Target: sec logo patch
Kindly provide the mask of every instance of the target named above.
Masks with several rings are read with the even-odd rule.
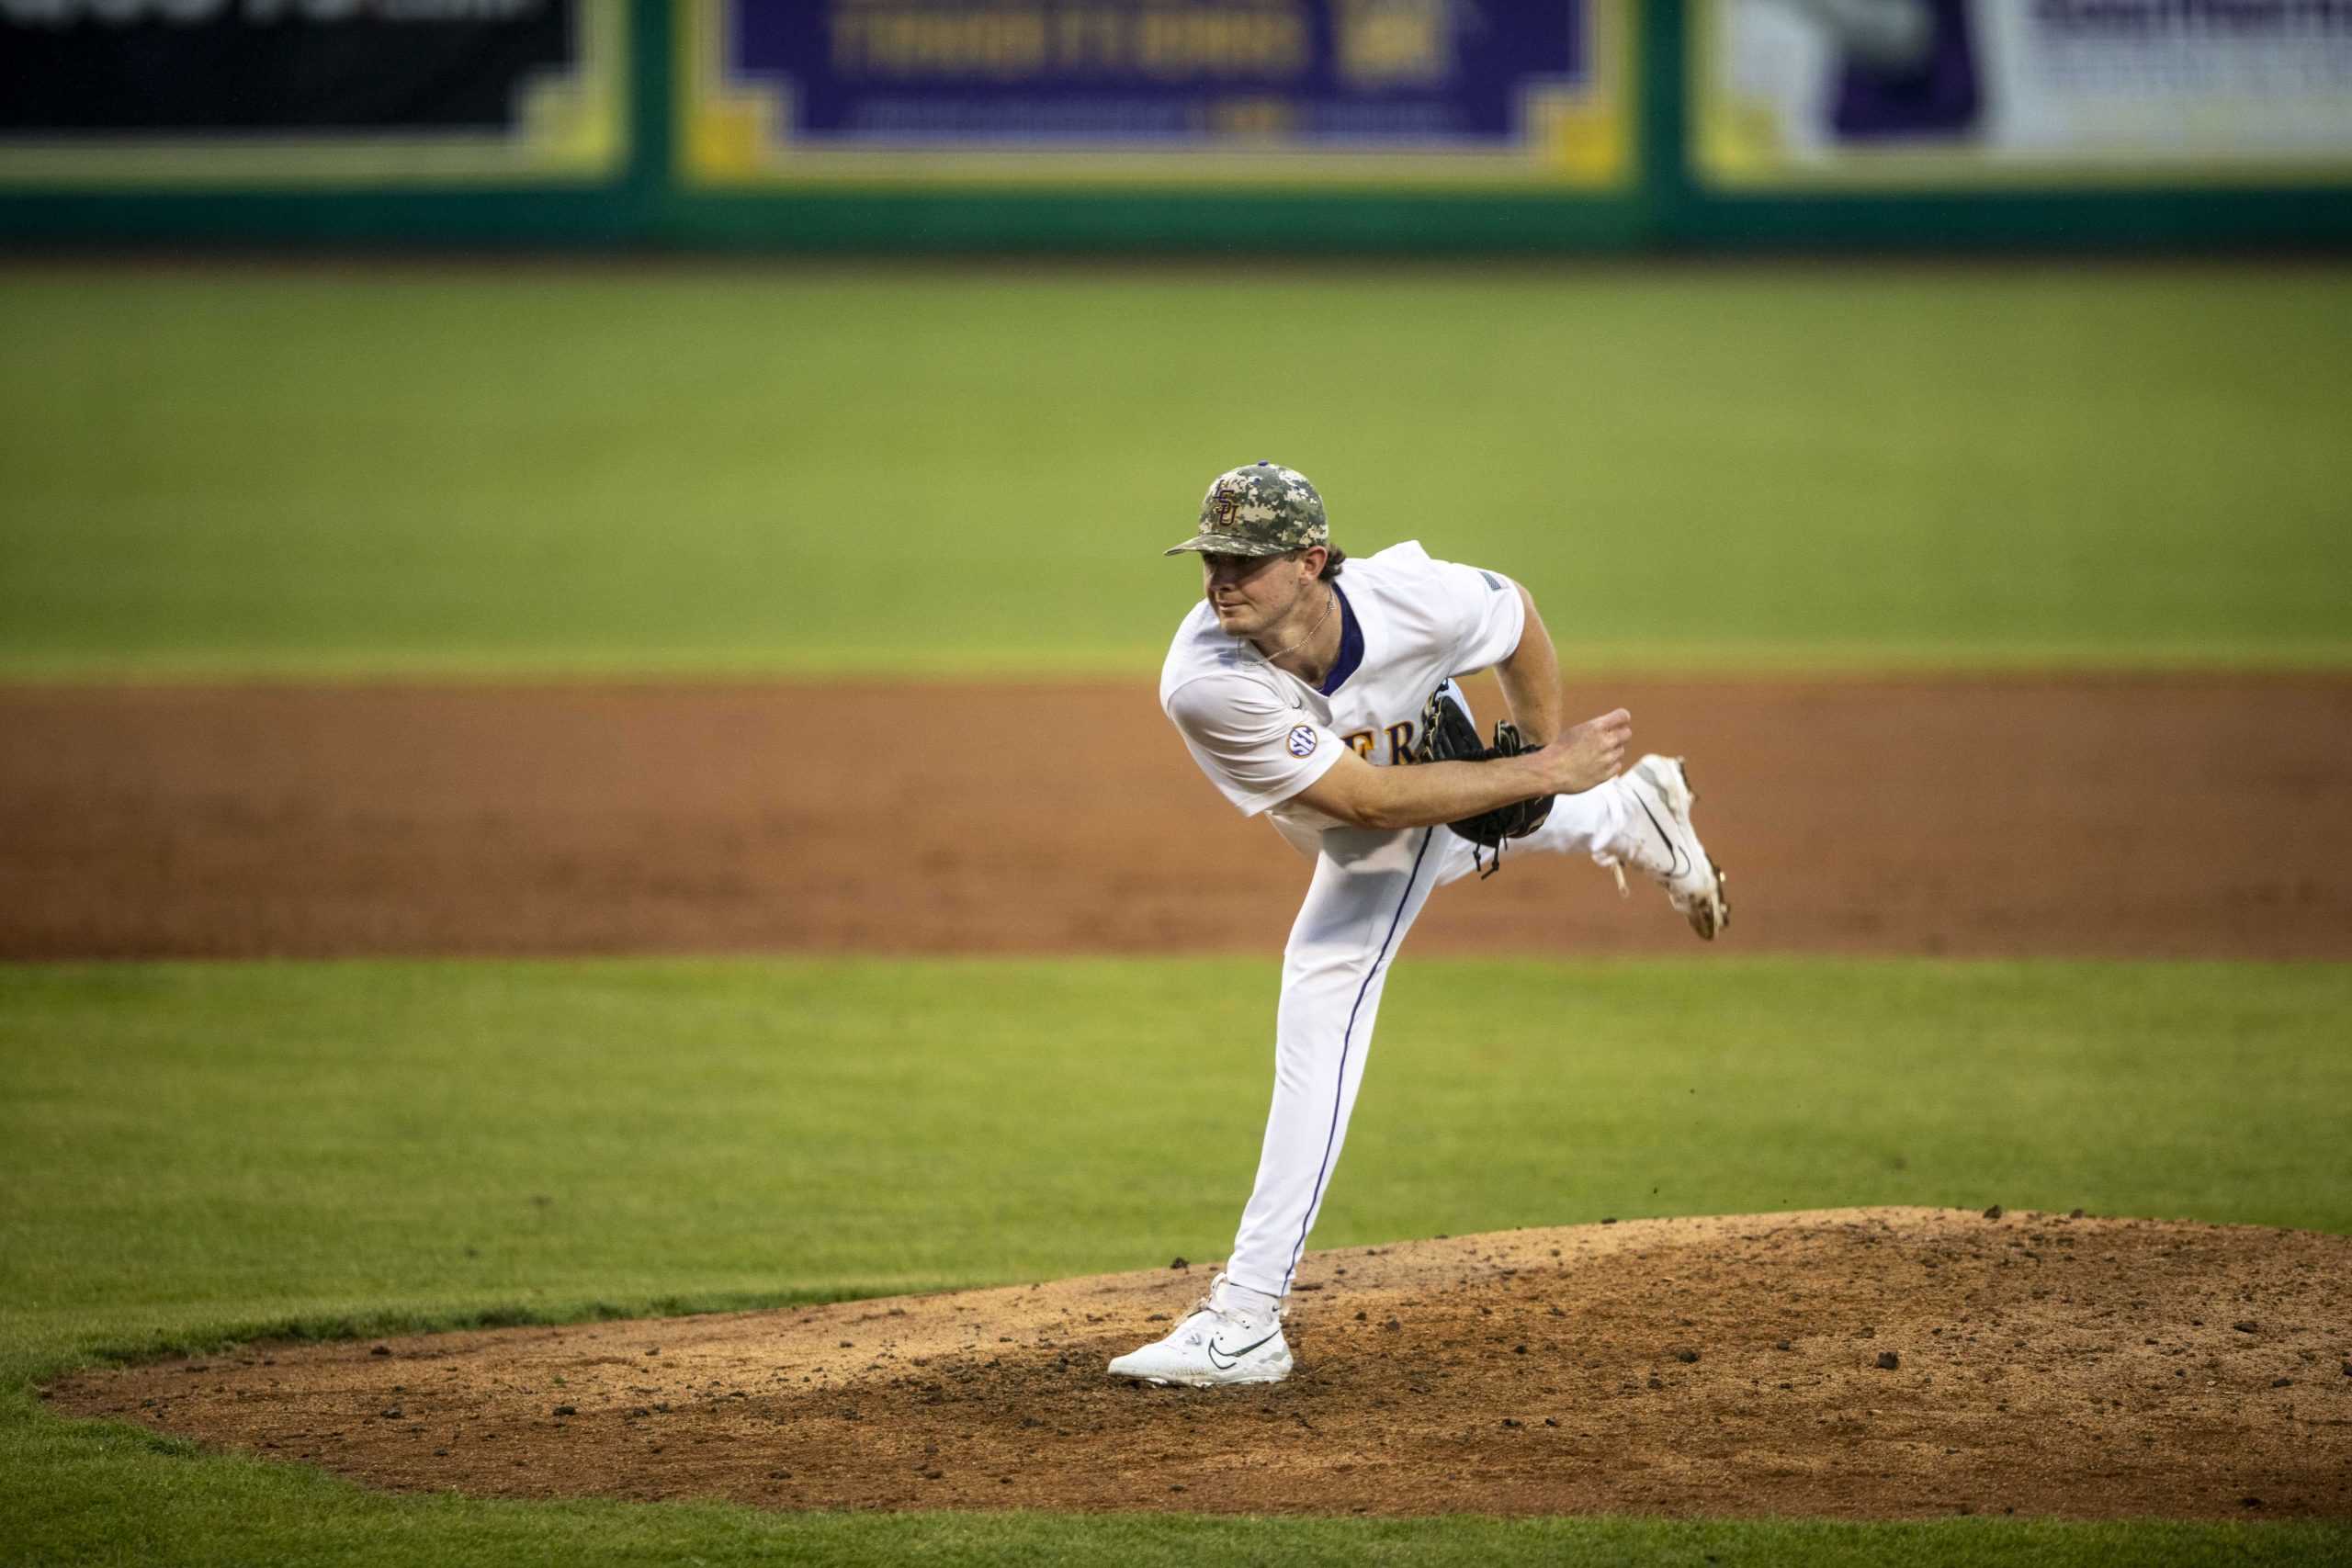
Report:
[[[1304,759],[1314,752],[1318,743],[1317,733],[1310,727],[1303,725],[1292,728],[1287,738],[1287,748],[1293,756]]]

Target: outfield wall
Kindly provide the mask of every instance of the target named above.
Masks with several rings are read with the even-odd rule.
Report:
[[[2336,246],[2352,240],[2352,6],[2169,3],[2088,0],[1601,0],[1467,7],[1443,0],[1006,0],[983,7],[896,0],[532,0],[441,7],[385,0],[6,0],[0,14],[0,241],[57,243],[684,248],[823,252],[1521,253],[1623,249]],[[1826,17],[1878,7],[1897,25],[1886,38],[1834,30]]]

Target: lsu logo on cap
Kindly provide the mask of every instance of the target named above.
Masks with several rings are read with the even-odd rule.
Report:
[[[1315,729],[1308,726],[1302,725],[1292,728],[1287,738],[1287,749],[1293,756],[1303,759],[1311,755],[1317,748],[1319,739]]]

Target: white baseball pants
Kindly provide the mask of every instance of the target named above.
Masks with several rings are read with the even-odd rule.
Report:
[[[1340,1153],[1364,1067],[1389,965],[1431,891],[1473,871],[1472,845],[1441,826],[1396,832],[1340,829],[1324,833],[1310,886],[1286,946],[1277,1022],[1274,1089],[1255,1182],[1226,1271],[1232,1283],[1277,1299],[1287,1292]],[[1591,853],[1622,831],[1623,806],[1613,784],[1558,797],[1543,829],[1510,846],[1511,858],[1532,850]]]

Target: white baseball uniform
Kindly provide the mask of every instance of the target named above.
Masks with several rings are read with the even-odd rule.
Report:
[[[1345,1139],[1389,964],[1432,889],[1473,870],[1472,845],[1442,826],[1382,831],[1350,828],[1294,800],[1337,761],[1342,747],[1382,767],[1408,761],[1426,698],[1442,684],[1502,661],[1520,645],[1525,604],[1510,580],[1475,568],[1435,560],[1413,541],[1350,559],[1334,581],[1342,616],[1341,654],[1321,689],[1272,665],[1246,641],[1225,633],[1204,601],[1180,626],[1161,672],[1160,703],[1209,780],[1244,814],[1266,813],[1282,836],[1314,861],[1313,877],[1286,946],[1277,1022],[1274,1089],[1258,1171],[1226,1272],[1234,1284],[1279,1299],[1287,1292]],[[1556,798],[1545,827],[1510,849],[1590,852],[1604,848],[1623,826],[1620,793],[1606,787]]]

